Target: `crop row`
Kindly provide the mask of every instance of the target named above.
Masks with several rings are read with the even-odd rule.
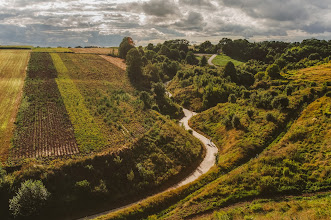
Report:
[[[79,152],[72,127],[60,93],[55,80],[57,74],[49,54],[36,53],[32,53],[28,68],[27,77],[25,82],[23,98],[16,121],[16,128],[13,142],[14,146],[11,151],[11,158],[15,159],[47,157],[52,156],[59,156],[75,154]]]

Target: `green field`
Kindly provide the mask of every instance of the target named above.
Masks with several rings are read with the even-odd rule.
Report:
[[[10,145],[10,141],[12,137],[13,133],[13,125],[14,121],[20,101],[22,92],[25,75],[25,70],[28,62],[29,56],[29,51],[17,50],[0,50],[0,162],[3,162],[7,160]]]
[[[233,59],[230,57],[224,54],[219,54],[221,55],[217,55],[213,60],[212,63],[215,65],[223,67],[224,66],[230,61],[234,63],[235,66],[239,66],[239,65],[243,64],[243,62]]]
[[[68,48],[48,48],[36,47],[31,50],[34,52],[50,53],[73,53],[73,51],[72,51]]]

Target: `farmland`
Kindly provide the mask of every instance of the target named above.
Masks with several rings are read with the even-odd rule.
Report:
[[[13,50],[0,50],[0,144],[0,161],[3,162],[7,160],[10,145],[10,141],[13,134],[13,125],[16,115],[18,107],[21,97],[23,87],[25,75],[25,70],[28,62],[29,56],[29,51]]]
[[[55,69],[50,55],[41,53],[32,53],[27,72],[27,77],[25,81],[23,97],[15,123],[16,124],[15,133],[13,141],[13,146],[10,158],[14,160],[19,159],[69,155],[78,153],[77,145],[74,136],[73,129],[55,80],[57,73]]]
[[[115,48],[71,48],[69,49],[76,53],[97,54],[103,55],[112,54],[117,55],[118,53],[118,48],[114,47]]]
[[[32,49],[33,52],[48,53],[54,52],[63,53],[72,53],[72,51],[68,48],[50,48],[36,47]]]

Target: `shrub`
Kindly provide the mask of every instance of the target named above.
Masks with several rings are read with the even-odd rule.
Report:
[[[267,75],[268,75],[272,78],[279,78],[280,76],[280,70],[278,65],[277,64],[273,64],[269,66],[266,71]]]
[[[87,180],[84,180],[76,182],[75,186],[78,191],[82,193],[85,193],[90,191],[90,184]]]
[[[280,96],[275,97],[272,102],[272,107],[275,108],[283,110],[284,109],[288,107],[289,103],[289,99],[285,96],[280,95]]]
[[[252,118],[254,114],[254,111],[252,109],[248,109],[247,112],[247,116],[248,114],[249,118]]]
[[[275,119],[272,113],[267,113],[266,116],[266,120],[269,121],[274,121]]]
[[[0,183],[3,181],[6,175],[6,171],[0,166]]]
[[[234,128],[239,128],[241,124],[240,121],[239,117],[236,115],[235,114],[232,118],[232,119],[231,123]]]
[[[236,96],[234,94],[230,94],[228,98],[228,102],[232,103],[236,103]]]
[[[35,181],[31,180],[28,180],[23,183],[22,183],[20,188],[16,194],[13,198],[9,200],[9,208],[13,215],[13,216],[17,217],[21,216],[22,217],[26,217],[35,215],[39,210],[46,202],[49,197],[50,194],[40,180]]]

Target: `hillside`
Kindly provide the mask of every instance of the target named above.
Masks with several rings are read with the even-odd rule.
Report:
[[[327,219],[328,194],[330,189],[330,173],[328,169],[330,149],[330,79],[329,59],[326,54],[318,60],[307,59],[302,54],[296,54],[296,59],[303,59],[298,61],[293,60],[295,50],[290,47],[279,50],[273,46],[279,42],[271,42],[271,47],[280,53],[282,64],[275,58],[275,63],[268,64],[263,61],[251,60],[237,67],[229,62],[222,68],[195,65],[186,63],[188,54],[185,61],[181,61],[179,70],[167,87],[173,95],[173,100],[192,110],[200,112],[189,121],[190,126],[195,130],[210,138],[210,144],[214,143],[219,149],[216,159],[217,163],[208,173],[192,183],[175,190],[156,195],[130,207],[102,216],[96,219],[168,219],[246,219],[251,217],[264,219],[276,218],[280,216],[318,216],[322,219]],[[152,62],[158,58],[153,57]],[[167,58],[172,59],[170,54]]]
[[[115,207],[119,205],[118,200],[122,200],[124,205],[128,201],[141,198],[143,195],[160,190],[164,187],[175,183],[197,166],[203,154],[202,144],[181,127],[167,117],[151,109],[146,109],[138,91],[130,82],[125,71],[97,55],[67,53],[66,48],[37,48],[31,53],[24,85],[21,89],[22,98],[16,118],[12,145],[9,149],[9,159],[4,161],[4,166],[1,170],[0,188],[1,194],[0,209],[4,216],[9,216],[8,203],[24,180],[41,180],[51,195],[47,206],[37,216],[42,219],[51,213],[54,218],[80,216],[101,211],[111,206]],[[21,55],[27,60],[29,52],[22,51]],[[16,101],[18,95],[13,93],[11,100]],[[8,153],[4,150],[1,155],[5,157]],[[20,77],[23,86],[24,77]],[[23,71],[25,66],[17,71]],[[2,63],[5,68],[7,63]]]

